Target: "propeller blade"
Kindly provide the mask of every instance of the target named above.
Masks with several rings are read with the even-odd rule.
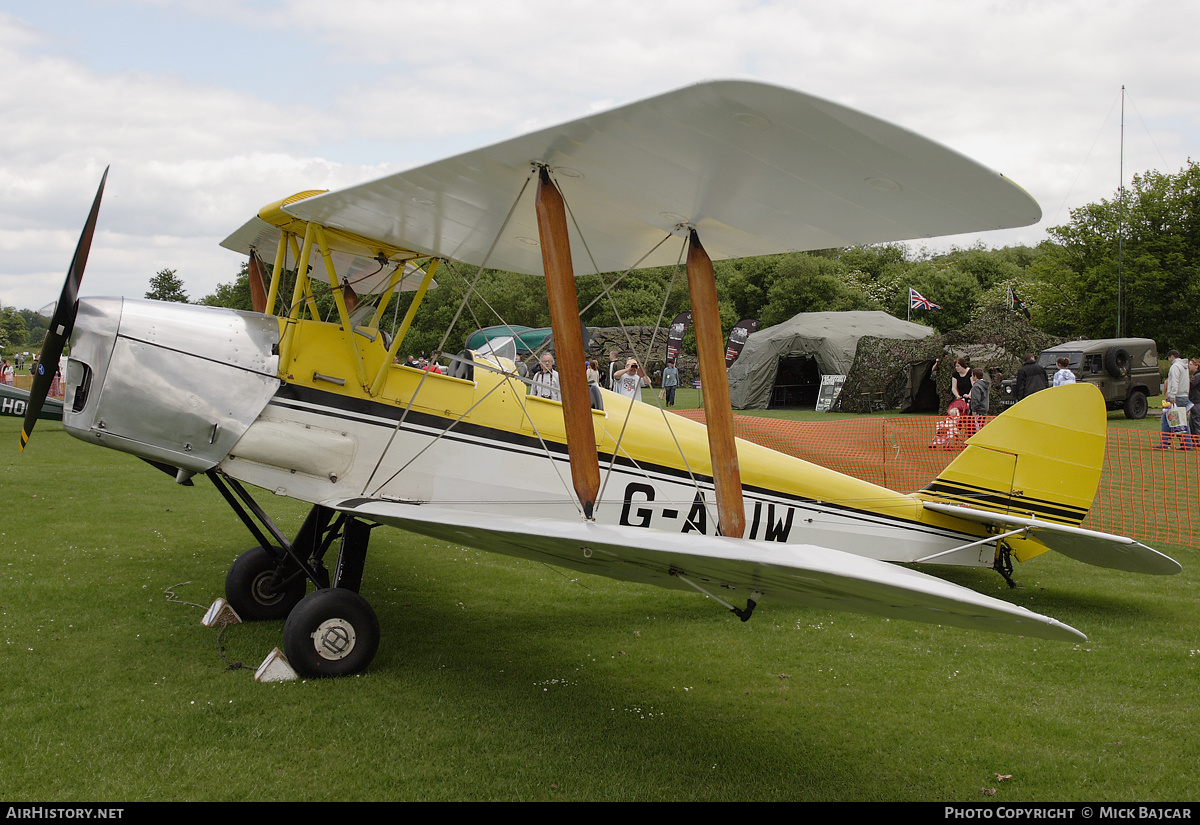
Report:
[[[76,317],[79,289],[94,234],[99,209],[108,172],[107,166],[100,183],[86,223],[79,240],[38,359],[20,439],[20,448],[23,453],[47,397],[63,350],[71,334]]]

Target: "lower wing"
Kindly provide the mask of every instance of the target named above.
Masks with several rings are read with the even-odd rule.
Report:
[[[676,535],[632,527],[520,517],[487,515],[399,502],[358,498],[327,501],[324,505],[355,516],[448,541],[618,579],[680,589],[719,590],[724,598],[768,598],[799,605],[1065,641],[1087,640],[1083,634],[1069,626],[1026,609],[896,565],[812,545],[776,544],[694,534]]]

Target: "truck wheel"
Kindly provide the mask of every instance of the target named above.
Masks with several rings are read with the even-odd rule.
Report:
[[[1127,350],[1121,347],[1111,347],[1106,352],[1104,358],[1104,366],[1109,375],[1115,378],[1120,378],[1124,376],[1129,368],[1130,364],[1130,356]]]
[[[1127,418],[1132,419],[1141,419],[1146,416],[1148,409],[1148,405],[1147,396],[1142,391],[1135,391],[1128,396],[1124,404],[1124,411]]]

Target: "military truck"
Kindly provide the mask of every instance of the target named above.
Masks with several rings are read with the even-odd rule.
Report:
[[[1078,381],[1093,384],[1103,393],[1108,410],[1122,409],[1128,419],[1144,419],[1148,409],[1148,396],[1159,394],[1161,381],[1156,344],[1153,340],[1141,338],[1115,338],[1108,339],[1071,341],[1046,349],[1038,356],[1037,363],[1046,370],[1048,385],[1057,369],[1057,358],[1065,356],[1071,360],[1069,366]],[[1015,377],[1002,381],[1000,403],[1003,408],[1015,403]]]

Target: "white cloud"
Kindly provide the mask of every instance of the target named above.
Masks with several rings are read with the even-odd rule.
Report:
[[[1040,200],[1046,219],[1040,227],[987,236],[988,243],[1038,242],[1048,224],[1068,220],[1067,210],[1116,190],[1119,89],[1127,84],[1126,175],[1151,167],[1173,171],[1183,165],[1200,132],[1193,88],[1200,58],[1189,42],[1200,21],[1200,7],[1182,2],[867,2],[739,2],[735,0],[483,3],[469,0],[413,2],[294,0],[157,0],[28,4],[0,1],[0,107],[6,117],[0,139],[0,302],[35,307],[54,299],[98,177],[106,164],[113,169],[85,290],[142,295],[150,276],[164,265],[178,270],[195,298],[234,276],[239,260],[216,244],[265,203],[307,188],[336,188],[706,78],[740,76],[791,86],[852,105],[941,141],[1013,178]]]

